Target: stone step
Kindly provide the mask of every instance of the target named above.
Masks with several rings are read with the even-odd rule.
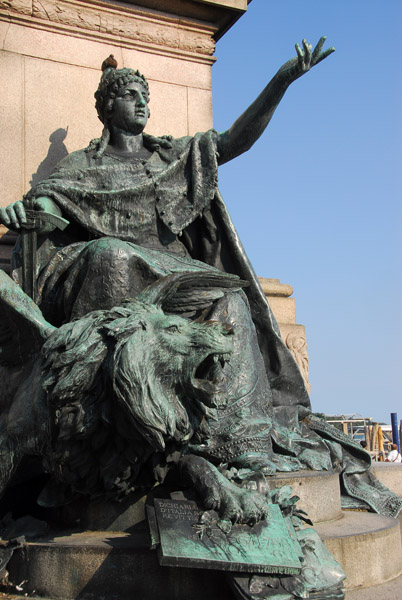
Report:
[[[146,600],[162,597],[166,600],[204,600],[206,596],[212,600],[233,600],[232,594],[225,580],[225,572],[209,571],[207,578],[203,569],[160,567],[156,551],[150,551],[146,526],[143,521],[128,532],[84,532],[53,536],[29,543],[22,549],[15,552],[7,568],[12,582],[16,584],[26,581],[23,587],[24,593],[56,600],[67,600],[78,597],[83,600],[106,598],[113,600],[136,597]],[[347,600],[359,600],[365,596],[349,595],[379,584],[388,586],[391,595],[397,583],[389,581],[402,573],[402,554],[399,521],[370,513],[345,511],[340,519],[330,522],[320,523],[315,527],[328,548],[342,565],[347,575],[345,587],[348,591]],[[387,600],[387,596],[379,594],[375,600]]]
[[[402,546],[399,520],[371,513],[356,511],[343,511],[342,518],[336,521],[316,524],[315,528],[327,547],[346,572],[347,578],[345,584],[346,589],[364,588],[384,583],[402,574]],[[382,600],[381,595],[377,600]]]
[[[349,591],[345,594],[345,600],[402,600],[402,575],[388,582],[366,588],[361,588]],[[390,549],[389,556],[392,561],[392,549]]]
[[[86,532],[55,536],[33,542],[28,542],[23,549],[15,551],[7,567],[10,581],[14,584],[25,582],[22,587],[25,594],[58,600],[67,600],[79,598],[83,600],[128,600],[134,598],[145,600],[153,600],[160,597],[166,600],[204,600],[208,598],[212,600],[233,600],[233,594],[226,580],[224,571],[209,571],[207,578],[204,569],[160,567],[156,550],[150,550],[150,544],[145,524],[141,524],[129,533],[113,532]]]
[[[307,512],[310,519],[315,523],[319,523],[325,521],[329,521],[341,518],[342,514],[341,507],[339,473],[334,473],[311,471],[300,471],[291,473],[278,473],[266,479],[270,489],[286,485],[291,485],[294,494],[300,497],[297,507]]]
[[[335,473],[304,471],[290,473],[278,473],[266,479],[270,489],[290,484],[295,495],[299,496],[300,500],[297,505],[302,510],[306,511],[310,519],[315,523],[334,520],[342,517],[340,494],[339,475]],[[101,531],[126,531],[141,521],[145,519],[145,496],[139,495],[122,502],[109,502],[86,504],[80,501],[67,505],[63,511],[62,523],[61,527],[67,529],[79,523],[81,529]]]
[[[402,575],[388,582],[366,588],[359,588],[346,591],[345,600],[402,600]],[[25,600],[26,596],[22,595],[8,594],[4,596],[4,600]],[[55,600],[57,599],[46,597],[48,598],[41,597],[41,600]]]

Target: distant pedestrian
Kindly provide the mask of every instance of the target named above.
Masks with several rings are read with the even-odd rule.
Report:
[[[392,444],[391,446],[391,450],[388,455],[388,456],[385,460],[385,462],[392,462],[401,463],[402,461],[402,457],[398,450],[398,448],[396,444]]]

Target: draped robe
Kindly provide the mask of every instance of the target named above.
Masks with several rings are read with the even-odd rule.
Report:
[[[269,433],[275,456],[280,457],[279,470],[286,470],[286,460],[294,466],[341,471],[344,490],[350,497],[378,512],[396,516],[401,508],[402,501],[383,486],[369,473],[370,457],[357,443],[312,414],[308,394],[296,363],[283,342],[276,322],[220,195],[217,185],[218,158],[216,131],[211,131],[173,140],[170,148],[159,147],[148,159],[127,161],[108,151],[100,158],[94,158],[94,152],[81,150],[71,154],[60,163],[53,174],[30,191],[24,200],[27,205],[35,198],[45,196],[54,200],[70,223],[64,233],[55,231],[41,241],[37,255],[38,303],[50,321],[52,308],[58,311],[53,320],[60,319],[60,311],[64,312],[63,321],[76,316],[76,282],[85,278],[86,255],[98,240],[114,240],[124,254],[128,248],[141,260],[141,270],[146,272],[148,277],[167,274],[173,270],[216,268],[234,274],[250,283],[245,292],[258,339],[258,344],[269,383],[272,426]]]

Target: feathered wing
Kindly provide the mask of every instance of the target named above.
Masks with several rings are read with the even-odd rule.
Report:
[[[52,325],[45,320],[39,308],[5,272],[0,269],[0,365],[7,366],[20,365],[39,352],[43,344],[55,329]]]
[[[137,300],[158,305],[165,311],[171,313],[181,313],[205,308],[228,292],[237,291],[249,285],[247,281],[241,280],[238,276],[218,271],[206,270],[174,273],[157,281],[149,286],[138,295]]]

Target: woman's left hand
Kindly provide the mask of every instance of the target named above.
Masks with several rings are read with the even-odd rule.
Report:
[[[280,68],[278,72],[278,76],[284,76],[289,83],[292,82],[310,70],[310,68],[314,66],[326,58],[336,50],[333,46],[322,53],[322,49],[326,39],[326,36],[321,37],[313,51],[312,50],[312,45],[307,43],[306,39],[302,39],[302,49],[298,43],[295,45],[297,56],[291,59]]]

